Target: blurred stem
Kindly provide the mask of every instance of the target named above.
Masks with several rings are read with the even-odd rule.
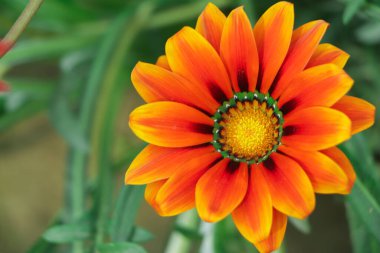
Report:
[[[32,18],[38,10],[39,8],[42,4],[44,0],[30,0],[29,2],[19,17],[6,35],[3,40],[11,44],[14,44],[29,23]]]
[[[200,228],[200,229],[203,236],[202,244],[201,242],[199,253],[211,253],[215,252],[215,246],[214,248],[215,242],[215,224],[211,223],[204,222],[202,221]]]
[[[112,192],[113,188],[112,175],[113,174],[111,157],[112,153],[112,145],[114,134],[114,127],[120,103],[121,103],[126,85],[118,79],[123,68],[127,53],[137,34],[141,31],[144,24],[149,20],[153,7],[152,2],[144,2],[138,6],[136,11],[131,11],[131,7],[127,9],[114,26],[116,28],[111,36],[115,38],[115,43],[112,48],[113,50],[107,63],[105,73],[102,80],[102,90],[97,105],[97,119],[95,123],[95,132],[94,136],[98,138],[96,152],[98,159],[97,194],[96,207],[98,211],[97,215],[96,226],[95,246],[103,244],[109,219],[109,210],[112,203]]]
[[[185,253],[190,252],[192,244],[192,240],[181,233],[177,231],[173,231],[169,239],[168,244],[166,248],[165,253]],[[187,230],[193,231],[197,231],[199,226],[199,221],[198,216],[195,209],[189,211],[178,216],[176,221],[176,225],[181,227]]]

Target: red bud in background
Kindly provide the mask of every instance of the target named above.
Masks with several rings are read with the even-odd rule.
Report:
[[[11,48],[12,47],[12,43],[2,40],[0,42],[0,58],[6,54]]]

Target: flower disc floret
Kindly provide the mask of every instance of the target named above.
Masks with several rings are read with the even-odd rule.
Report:
[[[221,153],[225,158],[229,158],[238,162],[247,162],[248,164],[259,163],[267,159],[271,153],[276,151],[281,142],[283,119],[282,113],[278,108],[276,101],[268,95],[257,92],[240,92],[235,94],[234,97],[224,103],[218,109],[214,116],[214,126],[213,133],[214,137],[213,144],[217,151]]]

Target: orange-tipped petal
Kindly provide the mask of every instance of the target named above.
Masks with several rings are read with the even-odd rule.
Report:
[[[349,54],[342,50],[328,43],[324,43],[319,45],[307,64],[306,68],[309,68],[314,66],[326,64],[331,63],[337,65],[338,67],[343,68],[348,60],[349,58]]]
[[[306,70],[298,74],[290,83],[288,88],[284,91],[279,100],[279,106],[283,113],[288,113],[293,110],[296,109],[314,106],[323,106],[330,107],[348,92],[353,85],[353,81],[345,71],[332,64],[327,64],[314,67]]]
[[[228,74],[222,61],[218,54],[205,38],[193,29],[189,27],[184,27],[184,28],[168,40],[166,44],[166,54],[168,58],[169,64],[172,70],[193,82],[204,86],[215,99],[217,101],[221,102],[225,101],[233,96],[232,89],[228,75]]]
[[[183,104],[172,102],[156,102],[144,105],[137,108],[130,114],[129,125],[133,132],[141,139],[147,142],[158,146],[169,147],[186,147],[201,144],[212,141],[213,120],[201,112],[193,108]]]
[[[352,122],[352,134],[355,134],[364,130],[370,127],[374,124],[375,116],[375,106],[368,102],[362,99],[356,97],[348,96],[343,96],[337,103],[332,106],[332,108],[336,109],[342,112],[348,116]]]
[[[270,90],[273,98],[278,98],[296,74],[300,72],[304,69],[313,53],[317,47],[326,30],[328,26],[327,22],[320,20],[316,20],[303,25],[295,30],[293,33],[291,42],[288,53],[281,68],[278,73],[276,78],[276,82],[272,86]]]
[[[206,7],[202,13],[197,20],[196,29],[201,35],[208,40],[210,44],[214,47],[217,52],[219,52],[221,36],[226,19],[226,16],[220,11],[218,7],[211,3],[208,3]]]
[[[350,138],[351,134],[351,120],[343,113],[336,110],[324,107],[310,107],[298,110],[284,117],[285,122],[284,127],[282,141],[283,144],[288,146],[295,147],[302,150],[317,150],[326,149],[336,145]]]
[[[177,74],[156,65],[140,62],[138,62],[132,72],[131,76],[132,82],[137,91],[144,100],[149,103],[160,101],[171,101],[183,103],[193,107],[202,109],[210,114],[213,115],[220,104],[212,98],[210,94],[205,88],[204,86],[198,85],[191,82]]]
[[[263,93],[267,93],[271,85],[287,54],[291,40],[294,21],[294,11],[293,4],[286,2],[278,2],[269,8],[261,17],[257,22],[253,30],[257,46],[260,65],[260,70],[258,80],[257,89]]]
[[[156,201],[162,214],[165,216],[172,216],[187,211],[195,206],[195,188],[196,184],[199,179],[221,156],[218,152],[197,156],[182,163],[178,164],[177,171],[165,184],[158,193],[156,197]]]
[[[276,250],[280,247],[282,242],[284,238],[285,233],[287,224],[287,216],[280,212],[275,209],[273,209],[273,220],[271,229],[270,234],[265,240],[255,243],[256,248],[261,252],[259,253],[268,253],[272,252]]]
[[[253,243],[262,241],[268,237],[272,226],[272,202],[270,192],[265,179],[258,168],[255,166],[250,169],[250,173],[247,193],[241,204],[232,213],[233,220],[241,234],[248,240]]]
[[[350,193],[356,179],[356,174],[352,165],[350,161],[346,156],[339,148],[335,147],[332,148],[320,151],[329,157],[336,162],[345,173],[349,180],[349,183],[347,187],[345,192],[342,192],[347,194]]]
[[[215,151],[212,145],[184,148],[167,148],[155,146],[150,144],[141,151],[131,164],[126,173],[125,178],[125,184],[132,184],[136,185],[150,183],[158,180],[165,179],[173,175],[178,171],[178,167],[186,161],[190,160],[191,158],[206,154],[210,154]]]
[[[303,151],[284,146],[281,146],[279,150],[283,152],[292,158],[301,166],[308,176],[313,186],[315,192],[328,194],[335,193],[347,193],[347,188],[349,188],[350,182],[346,174],[345,173],[336,162],[324,154],[320,152],[316,151]]]
[[[156,65],[166,69],[169,70],[171,70],[167,59],[166,55],[162,55],[160,56],[159,56],[156,62]]]
[[[272,153],[269,159],[263,162],[260,167],[261,171],[265,177],[272,197],[273,206],[278,210],[290,216],[303,219],[309,215],[315,208],[315,196],[312,185],[308,177],[297,162],[286,156],[276,153]]]
[[[232,212],[242,201],[247,191],[248,179],[248,169],[246,163],[237,163],[233,162],[228,159],[224,159],[211,168],[201,177],[196,186],[196,206],[201,219],[208,222],[215,222],[224,218]]]
[[[165,183],[167,181],[165,178],[164,180],[160,180],[152,183],[147,184],[146,189],[145,187],[145,192],[144,196],[146,201],[152,206],[159,215],[162,215],[162,213],[156,201],[156,197],[158,192]]]
[[[255,89],[258,73],[259,65],[257,49],[250,22],[242,7],[239,7],[231,12],[227,19],[222,36],[220,52],[223,60],[228,69],[231,81],[235,92],[246,91],[254,91]]]

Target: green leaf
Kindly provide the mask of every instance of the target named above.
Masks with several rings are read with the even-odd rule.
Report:
[[[360,8],[366,1],[367,0],[349,0],[347,4],[343,14],[343,22],[344,24],[348,24]]]
[[[355,34],[358,39],[359,40],[364,43],[369,45],[373,45],[379,43],[380,41],[380,22],[378,21],[376,22],[370,22],[366,24],[365,24],[356,30]]]
[[[378,203],[380,203],[380,173],[375,164],[374,157],[370,154],[372,153],[367,144],[367,141],[361,133],[352,137],[349,142],[346,142],[341,148],[346,154],[350,160],[357,174],[358,179],[362,182],[369,193],[376,201]]]
[[[288,219],[290,223],[291,224],[299,231],[305,234],[309,234],[311,231],[311,227],[310,223],[308,219],[305,219],[303,220],[291,217],[288,218]]]
[[[115,210],[111,222],[110,233],[113,241],[124,241],[128,239],[133,240],[134,235],[133,231],[134,221],[141,202],[142,201],[145,187],[141,186],[123,186],[118,197]]]
[[[380,176],[374,162],[373,158],[364,138],[362,135],[356,135],[347,143],[342,148],[350,159],[354,167],[357,174],[357,178],[351,194],[347,197],[346,206],[350,227],[350,231],[353,245],[356,253],[363,252],[378,252],[380,241],[380,235],[379,231],[380,225]]]
[[[180,224],[176,224],[174,228],[175,230],[184,236],[188,238],[193,240],[196,239],[201,239],[202,237],[198,230],[187,227]]]
[[[86,223],[84,224],[80,223],[77,223],[73,224],[69,224],[59,225],[49,228],[43,235],[43,237],[46,241],[56,243],[66,243],[84,240],[87,239],[91,236],[91,232],[92,230],[90,224]]]
[[[355,213],[361,220],[362,224],[365,225],[367,231],[373,235],[378,241],[380,244],[380,235],[379,231],[380,225],[380,205],[366,188],[366,186],[362,183],[360,179],[357,179],[356,183],[352,190],[352,193],[348,197],[348,202],[352,209]]]
[[[146,250],[137,244],[124,242],[119,242],[121,243],[112,243],[102,244],[97,247],[98,252],[101,253],[146,253]]]
[[[376,240],[372,233],[367,230],[366,225],[362,221],[362,219],[349,202],[346,202],[346,210],[347,216],[349,223],[351,240],[353,245],[353,253],[360,253],[364,252],[369,253],[375,253],[380,252],[380,244],[378,240]]]
[[[244,9],[248,16],[252,25],[254,24],[257,18],[257,16],[255,12],[256,8],[255,9],[254,2],[256,1],[248,0],[240,0],[238,1],[243,7],[244,5]]]
[[[133,232],[131,237],[131,241],[137,243],[145,242],[153,239],[154,237],[154,235],[149,231],[143,228],[139,227],[134,227]]]
[[[81,87],[86,77],[83,73],[87,73],[88,68],[87,66],[93,52],[93,50],[80,50],[80,51],[67,55],[61,62],[62,76],[61,81],[56,88],[51,104],[49,115],[52,122],[55,127],[68,143],[71,146],[83,152],[87,152],[89,148],[88,138],[84,131],[79,126],[79,120],[72,110],[71,99],[75,93],[78,93],[78,87]]]

